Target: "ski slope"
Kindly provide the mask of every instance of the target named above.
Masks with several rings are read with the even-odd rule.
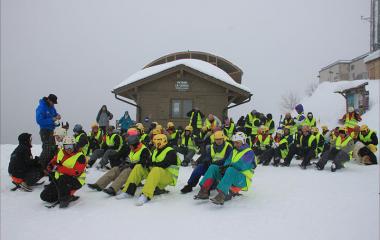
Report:
[[[33,192],[29,193],[19,191],[13,192],[9,190],[12,186],[7,171],[9,157],[16,145],[1,145],[1,240],[16,240],[36,237],[40,240],[49,239],[61,240],[72,239],[89,239],[93,240],[118,239],[267,239],[295,240],[299,239],[322,240],[336,239],[355,240],[360,239],[379,240],[379,166],[361,166],[349,162],[344,170],[332,174],[329,170],[329,166],[321,172],[311,168],[305,171],[298,168],[299,161],[294,159],[290,168],[280,168],[259,166],[256,171],[251,190],[220,207],[207,201],[196,201],[192,199],[198,188],[192,193],[183,196],[179,190],[186,182],[192,170],[190,167],[180,169],[180,175],[177,187],[169,187],[170,194],[159,196],[142,207],[135,206],[135,199],[118,200],[107,196],[102,192],[95,192],[85,186],[76,193],[81,197],[77,202],[71,204],[68,209],[46,209],[39,196],[43,186],[35,188]],[[92,183],[103,173],[91,168],[86,182]],[[38,145],[33,148],[33,154],[38,154],[42,148]]]

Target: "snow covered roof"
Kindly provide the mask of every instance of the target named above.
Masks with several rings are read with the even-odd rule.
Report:
[[[380,58],[380,49],[368,55],[364,60],[365,63],[372,61],[378,58]]]
[[[129,77],[114,88],[115,90],[124,86],[129,85],[143,79],[166,70],[180,65],[184,65],[188,67],[201,72],[223,82],[234,87],[238,88],[242,90],[250,93],[251,91],[249,88],[236,82],[225,72],[221,69],[207,62],[201,60],[193,59],[182,59],[146,68],[139,71]]]

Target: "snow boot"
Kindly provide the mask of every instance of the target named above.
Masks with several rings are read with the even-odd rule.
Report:
[[[161,195],[161,194],[165,194],[169,193],[169,191],[165,189],[161,189],[157,187],[156,187],[154,192],[154,196]]]
[[[148,202],[149,200],[150,199],[143,194],[141,194],[136,203],[136,206],[141,206]]]
[[[59,199],[59,208],[67,208],[71,200],[71,196],[67,196],[63,197],[60,201]]]
[[[103,188],[103,192],[104,192],[111,196],[116,196],[116,194],[115,190],[111,187],[108,188],[104,189]]]
[[[336,164],[334,163],[332,163],[331,168],[331,172],[335,172],[337,169]]]
[[[102,190],[96,183],[92,184],[87,184],[87,186],[91,189],[99,191],[103,191]]]
[[[223,205],[225,200],[225,195],[222,191],[218,191],[218,193],[215,197],[210,199],[211,201],[212,202],[217,205]]]
[[[181,193],[185,194],[191,192],[193,189],[193,187],[189,185],[185,185],[180,191],[181,191]]]
[[[116,199],[120,200],[123,199],[129,198],[133,198],[133,195],[131,195],[125,192],[124,192],[120,193],[120,194],[116,196]]]
[[[201,188],[197,195],[194,196],[194,199],[199,199],[204,200],[209,199],[209,195],[210,195],[208,190],[202,187]]]

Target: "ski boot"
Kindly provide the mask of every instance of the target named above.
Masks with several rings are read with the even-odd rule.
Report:
[[[225,196],[223,192],[221,191],[219,191],[217,195],[213,198],[210,199],[212,203],[216,204],[217,205],[223,205],[225,200]]]
[[[108,188],[104,189],[103,188],[103,192],[104,192],[111,196],[116,196],[116,194],[115,190],[111,187]]]
[[[180,191],[181,191],[181,193],[185,194],[191,192],[193,189],[193,187],[189,185],[185,185]]]
[[[194,196],[194,199],[197,200],[197,199],[204,200],[209,199],[209,195],[210,195],[208,190],[204,188],[201,188],[197,195]]]

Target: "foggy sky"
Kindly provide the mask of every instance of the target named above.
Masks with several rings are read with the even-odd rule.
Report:
[[[369,51],[369,23],[361,20],[360,15],[369,16],[370,0],[320,0],[316,1],[294,0],[209,1],[203,0],[182,1],[176,0],[167,1],[87,0],[1,0],[1,143],[16,143],[18,134],[26,131],[32,133],[34,143],[40,142],[38,133],[39,128],[35,120],[35,112],[39,99],[53,92],[58,96],[57,110],[62,116],[64,121],[69,121],[72,127],[75,123],[81,123],[87,132],[101,105],[106,104],[117,120],[126,109],[134,116],[134,108],[115,99],[111,92],[114,87],[148,63],[166,54],[188,50],[209,52],[225,58],[244,70],[243,84],[253,89],[253,101],[231,112],[234,118],[253,109],[277,114],[281,95],[292,89],[303,95],[306,85],[317,80],[318,72],[321,68],[339,59],[351,59]]]

